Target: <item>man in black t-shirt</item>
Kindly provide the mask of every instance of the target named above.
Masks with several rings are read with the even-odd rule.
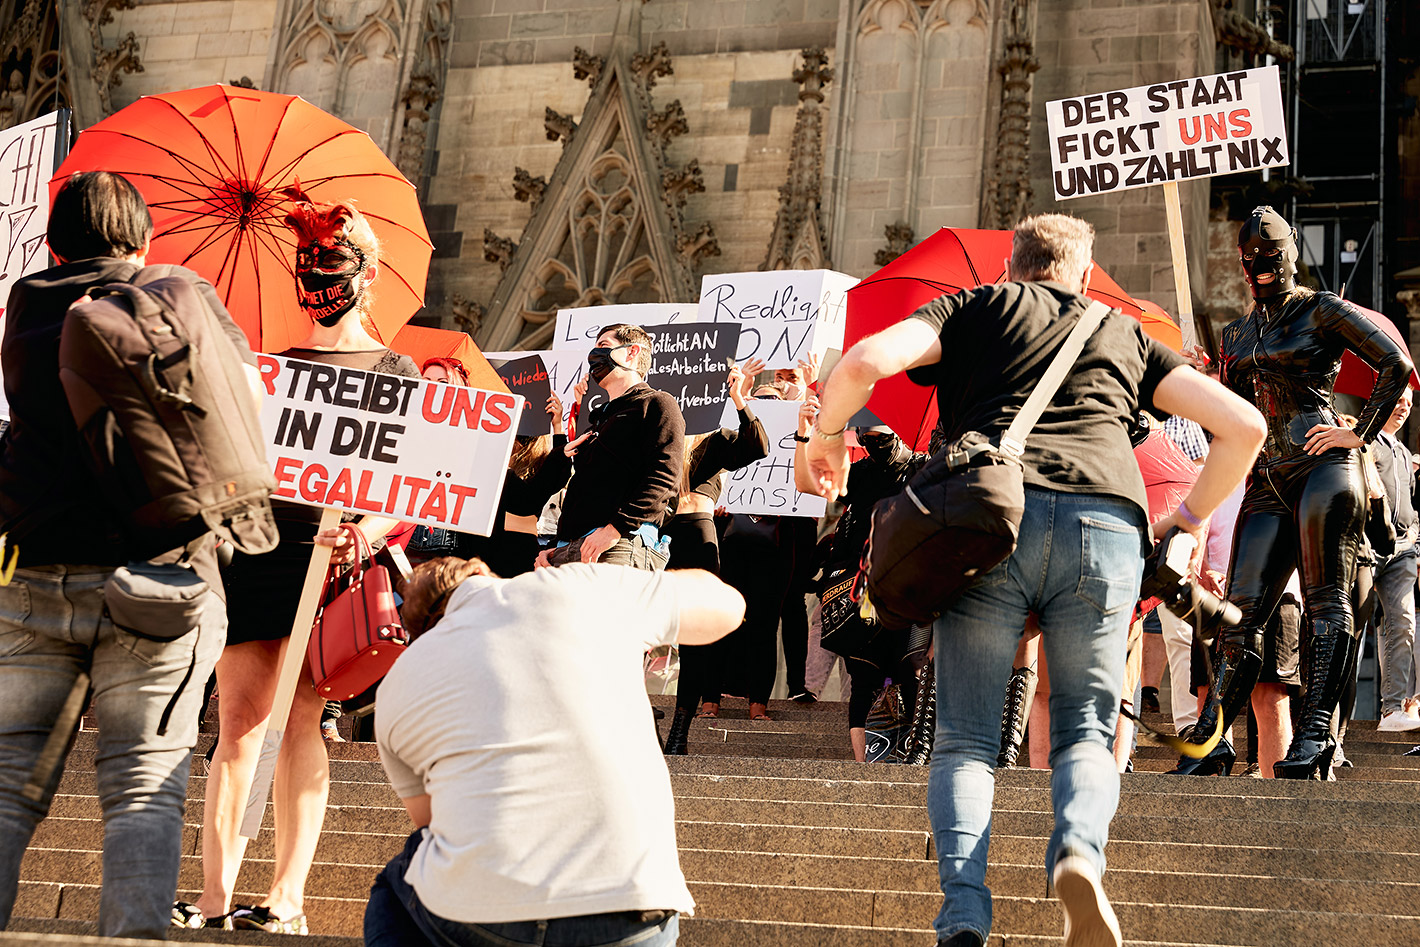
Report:
[[[590,412],[585,429],[565,448],[573,458],[574,470],[562,503],[557,534],[558,543],[580,542],[580,562],[604,561],[643,567],[664,566],[665,558],[645,555],[644,541],[634,535],[645,525],[659,531],[671,501],[677,494],[684,464],[684,419],[675,398],[644,383],[652,361],[651,339],[641,327],[617,324],[604,328],[588,358],[590,376],[607,391],[609,401]],[[549,565],[550,553],[544,550],[536,564]]]
[[[1100,885],[1108,827],[1118,803],[1119,777],[1111,751],[1122,683],[1127,631],[1148,544],[1145,491],[1127,431],[1139,408],[1188,416],[1216,434],[1209,458],[1182,507],[1155,527],[1156,536],[1175,526],[1193,534],[1246,473],[1265,432],[1255,409],[1143,334],[1138,322],[1113,312],[1097,328],[1024,446],[1025,507],[1016,549],[1008,559],[981,575],[935,624],[938,718],[928,799],[945,901],[934,925],[941,945],[981,947],[990,931],[991,905],[984,879],[1002,701],[1021,629],[1031,615],[1038,619],[1052,679],[1052,749],[1055,825],[1045,864],[1064,909],[1066,944],[1121,944],[1119,925]],[[879,380],[904,370],[917,382],[936,385],[941,422],[950,442],[973,430],[998,442],[1085,308],[1094,230],[1082,221],[1059,214],[1025,219],[1015,230],[1008,282],[942,297],[846,352],[826,384],[817,425],[806,451],[810,484],[830,499],[849,487],[843,429]]]

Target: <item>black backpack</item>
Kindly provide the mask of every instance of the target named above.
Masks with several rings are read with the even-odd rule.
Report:
[[[240,354],[200,290],[195,275],[176,268],[156,267],[138,273],[135,283],[115,282],[90,290],[91,301],[77,303],[67,312],[60,341],[58,374],[97,481],[123,531],[130,556],[143,560],[188,544],[211,530],[246,554],[258,554],[274,548],[279,538],[268,498],[275,484],[266,460],[258,410]]]

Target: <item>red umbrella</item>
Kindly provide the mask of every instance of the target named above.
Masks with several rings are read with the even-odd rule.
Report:
[[[1334,386],[1334,393],[1339,394],[1353,395],[1363,398],[1369,398],[1376,379],[1376,372],[1351,351],[1346,351],[1343,355],[1339,373]],[[1409,344],[1398,328],[1384,315],[1373,310],[1357,306],[1359,310],[1369,318],[1405,351],[1409,352]],[[1420,389],[1420,377],[1413,370],[1409,381],[1412,388]]]
[[[427,360],[437,357],[450,357],[459,360],[468,373],[470,387],[496,391],[508,391],[501,377],[467,333],[424,326],[406,325],[398,331],[389,345],[394,351],[407,355],[421,368]]]
[[[896,323],[922,305],[942,295],[1006,280],[1005,264],[1011,253],[1012,231],[943,228],[849,290],[844,351],[860,339]],[[918,386],[901,374],[879,381],[867,406],[917,450],[925,450],[937,421],[935,388]],[[1142,320],[1144,314],[1137,302],[1096,264],[1087,295]],[[1170,333],[1159,322],[1144,322],[1145,332],[1176,348],[1180,338],[1178,328],[1169,321]]]
[[[51,198],[72,173],[94,169],[120,173],[136,186],[150,206],[156,227],[148,262],[185,264],[213,283],[255,350],[282,351],[309,335],[311,321],[297,306],[293,234],[282,222],[292,205],[292,192],[303,191],[315,202],[351,201],[366,216],[382,245],[378,275],[372,287],[377,334],[387,344],[421,305],[432,248],[413,187],[365,133],[297,97],[222,85],[144,97],[81,133],[76,144],[51,181]]]

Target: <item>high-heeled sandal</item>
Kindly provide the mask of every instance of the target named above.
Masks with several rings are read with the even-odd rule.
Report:
[[[718,718],[721,705],[717,702],[706,701],[702,703],[700,712],[696,714],[697,718]]]
[[[304,935],[308,934],[307,916],[303,913],[284,919],[277,916],[266,906],[256,906],[232,911],[231,919],[232,928],[238,930],[261,930],[270,933]]]
[[[234,929],[230,913],[208,918],[194,903],[178,900],[173,903],[170,920],[171,926],[186,929],[213,929],[230,931]]]
[[[763,703],[750,702],[749,707],[749,720],[772,720],[767,711],[767,705]]]

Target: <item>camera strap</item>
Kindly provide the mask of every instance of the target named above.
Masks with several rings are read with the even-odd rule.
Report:
[[[1092,300],[1048,366],[1034,389],[1001,438],[1000,450],[1017,458],[1023,453],[1025,440],[1047,406],[1053,399],[1083,349],[1085,342],[1111,310],[1109,306],[1096,300]]]

